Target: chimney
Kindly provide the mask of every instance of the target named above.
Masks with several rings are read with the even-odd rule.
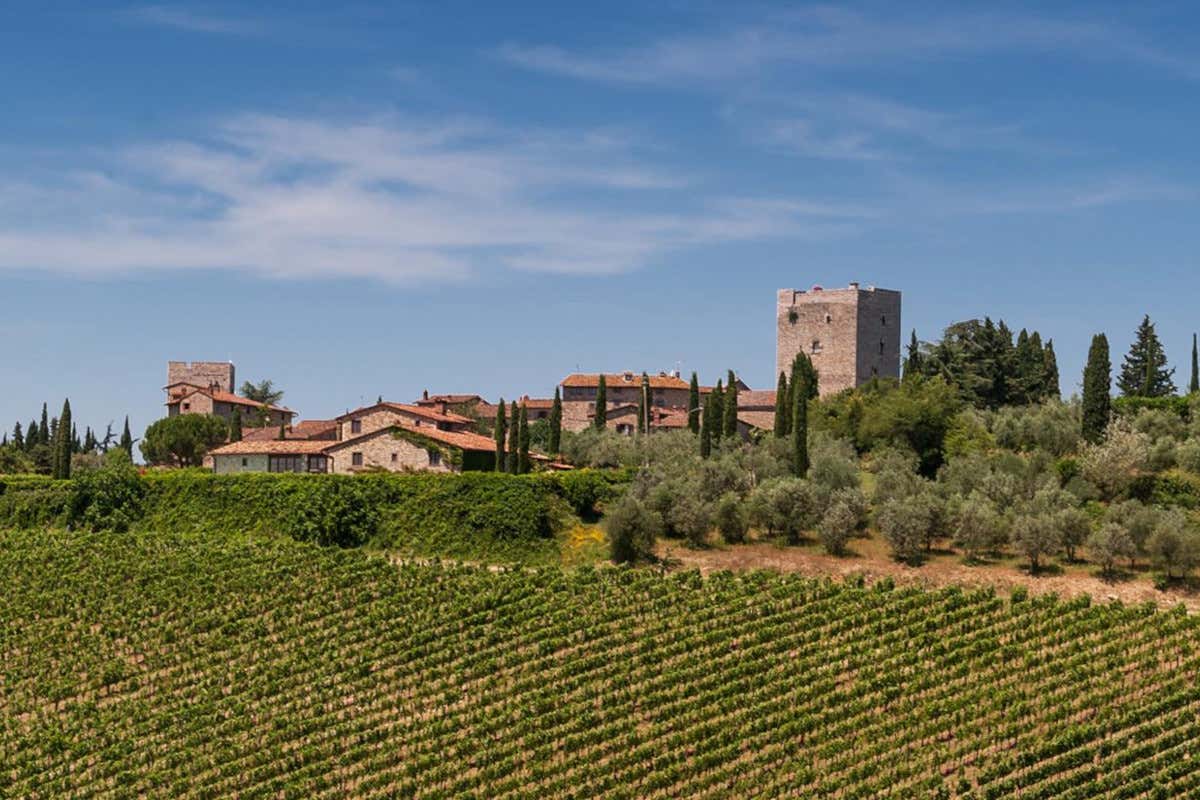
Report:
[[[849,288],[856,290],[858,290],[860,285],[858,281],[851,281],[849,284]]]
[[[444,415],[447,414],[447,403],[444,399],[438,402],[439,412]]]
[[[426,401],[430,400],[429,399],[429,393],[427,389],[426,388],[423,392],[422,399]]]

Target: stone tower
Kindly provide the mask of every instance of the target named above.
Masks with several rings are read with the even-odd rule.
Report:
[[[825,396],[858,386],[876,377],[899,378],[901,337],[901,292],[869,286],[865,289],[852,282],[848,288],[826,290],[816,285],[809,290],[779,289],[777,296],[777,344],[776,377],[780,371],[790,374],[791,364],[799,351],[808,354],[819,374],[819,395]]]
[[[168,361],[167,386],[182,382],[188,383],[203,388],[232,393],[236,392],[235,379],[235,368],[233,362],[190,362]]]

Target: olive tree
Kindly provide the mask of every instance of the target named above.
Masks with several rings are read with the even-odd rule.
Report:
[[[1112,577],[1117,559],[1133,558],[1136,553],[1135,545],[1127,530],[1118,524],[1107,522],[1089,536],[1085,546],[1090,558],[1100,566],[1104,575]]]

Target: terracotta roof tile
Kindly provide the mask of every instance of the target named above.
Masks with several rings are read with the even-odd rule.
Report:
[[[775,415],[773,411],[739,411],[737,416],[738,420],[752,427],[764,430],[774,430]]]
[[[495,451],[495,441],[489,437],[469,432],[439,430],[435,428],[403,425],[397,425],[383,428],[348,439],[336,442],[322,442],[327,450],[331,451],[343,448],[370,438],[386,434],[390,435],[394,428],[402,428],[435,441],[465,450],[482,451]]]
[[[444,414],[423,406],[403,404],[385,401],[353,410],[337,417],[335,421],[340,421],[378,409],[402,412],[436,421],[466,424],[474,422],[472,418],[453,413]]]
[[[738,396],[738,408],[752,409],[773,410],[776,402],[776,390],[752,390],[750,391],[739,391]]]
[[[670,375],[652,374],[648,376],[650,388],[662,389],[681,389],[686,391],[689,387],[689,383],[676,376]],[[560,385],[564,387],[579,388],[591,388],[598,387],[600,374],[592,374],[574,373],[564,378]],[[604,374],[607,387],[626,386],[641,386],[641,373],[627,373]]]
[[[244,439],[212,450],[209,454],[213,456],[232,455],[274,455],[319,454],[335,442],[312,440],[294,440]]]
[[[171,405],[178,403],[194,394],[202,394],[209,397],[216,402],[220,402],[251,407],[256,409],[261,408],[263,404],[232,393],[197,387],[194,390],[179,394],[172,394],[166,405]],[[285,407],[269,405],[266,407],[272,411],[276,411],[287,414],[294,414],[295,412]]]

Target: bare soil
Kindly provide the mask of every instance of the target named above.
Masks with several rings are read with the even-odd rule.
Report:
[[[697,569],[704,573],[720,570],[741,571],[759,569],[817,577],[862,575],[869,581],[889,576],[897,582],[936,587],[952,585],[972,587],[992,587],[1005,593],[1016,587],[1024,587],[1032,594],[1054,593],[1065,599],[1087,593],[1095,602],[1121,601],[1129,606],[1149,602],[1164,608],[1183,604],[1191,613],[1200,612],[1200,593],[1182,588],[1161,591],[1154,588],[1150,575],[1144,570],[1124,573],[1118,580],[1103,579],[1094,565],[1055,563],[1033,576],[1015,560],[1008,559],[980,564],[966,564],[961,555],[948,550],[935,550],[926,562],[916,568],[889,558],[884,543],[873,537],[853,540],[846,556],[836,557],[827,554],[813,543],[789,546],[766,542],[698,549],[691,548],[678,541],[661,540],[656,552],[672,569]]]

